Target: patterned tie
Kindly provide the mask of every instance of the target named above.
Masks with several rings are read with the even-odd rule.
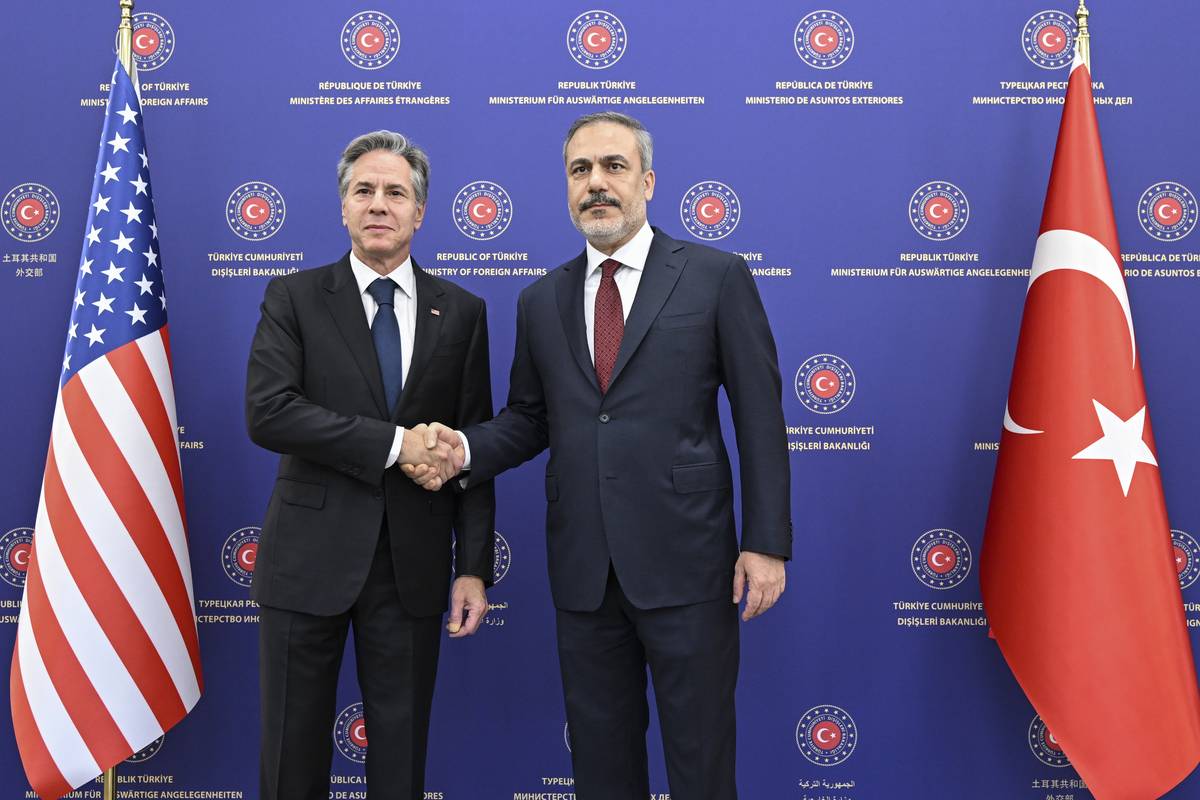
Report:
[[[397,285],[391,278],[381,277],[370,284],[367,290],[378,305],[378,310],[372,322],[371,329],[385,391],[389,412],[394,411],[400,396],[403,385],[403,347],[398,323],[394,308],[394,295]]]
[[[612,259],[608,259],[601,264],[602,274],[601,282],[595,299],[594,314],[594,360],[596,373],[601,393],[606,393],[610,377],[618,355],[624,331],[624,317],[621,297],[613,275],[623,265]]]

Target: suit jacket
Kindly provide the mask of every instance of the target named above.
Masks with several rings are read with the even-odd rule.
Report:
[[[729,596],[738,548],[733,509],[731,464],[720,432],[717,391],[723,385],[730,401],[740,459],[742,499],[742,550],[791,557],[789,466],[775,346],[755,284],[743,259],[707,247],[678,241],[656,230],[606,393],[601,396],[587,342],[583,310],[586,252],[527,287],[519,297],[516,341],[507,407],[493,420],[464,429],[471,449],[471,482],[490,478],[550,447],[545,479],[549,573],[555,605],[565,610],[586,611],[598,608],[604,595],[610,561],[629,600],[641,609],[690,604]]]
[[[253,597],[263,605],[321,615],[339,614],[351,606],[365,582],[386,513],[398,590],[405,610],[418,617],[445,612],[451,572],[452,530],[456,533],[456,572],[491,580],[494,554],[494,490],[490,481],[478,479],[467,492],[425,492],[396,469],[384,469],[397,427],[435,420],[459,427],[491,418],[492,409],[485,302],[456,285],[425,273],[413,262],[417,299],[415,341],[408,374],[398,407],[389,413],[370,329],[347,255],[336,263],[273,279],[267,286],[247,370],[246,413],[251,440],[282,455],[263,526],[253,584]]]

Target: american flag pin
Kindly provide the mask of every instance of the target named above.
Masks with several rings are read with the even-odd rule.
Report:
[[[430,310],[432,315],[439,316],[440,316],[440,310],[436,308],[431,308]]]

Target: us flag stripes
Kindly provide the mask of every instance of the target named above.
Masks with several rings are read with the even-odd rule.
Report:
[[[167,321],[167,306],[139,99],[129,75],[118,61],[107,107],[56,403],[10,680],[12,718],[21,758],[31,786],[43,798],[60,798],[153,741],[186,715],[200,697],[202,681],[187,543]]]

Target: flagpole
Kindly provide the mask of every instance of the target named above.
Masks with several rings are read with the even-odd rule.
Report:
[[[120,11],[121,15],[118,30],[118,54],[121,64],[128,73],[132,74],[131,68],[132,60],[132,17],[134,0],[119,0]],[[116,765],[105,770],[102,782],[102,800],[117,800],[117,774]]]
[[[1087,8],[1084,0],[1080,0],[1079,5],[1076,11],[1078,50],[1081,57],[1090,74],[1091,70],[1090,59],[1090,35],[1088,25],[1089,12]]]

